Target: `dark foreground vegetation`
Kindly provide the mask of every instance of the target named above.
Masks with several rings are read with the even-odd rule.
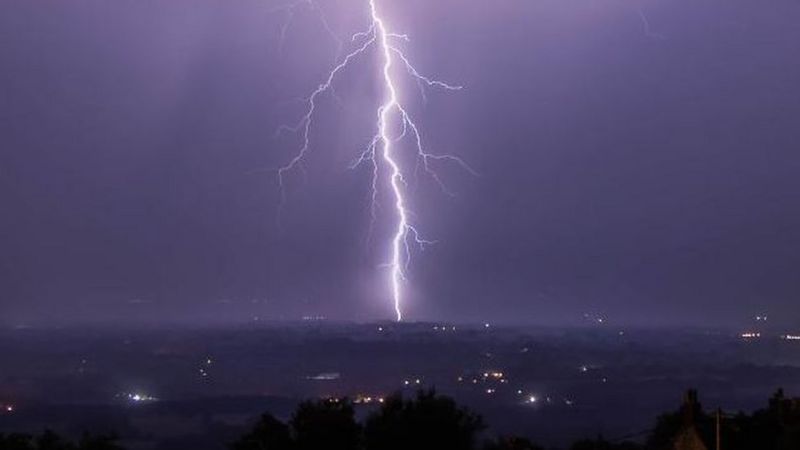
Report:
[[[249,432],[230,444],[230,450],[409,450],[413,449],[484,450],[545,450],[523,437],[486,437],[486,425],[480,416],[457,404],[449,397],[438,395],[433,391],[420,391],[413,399],[396,395],[386,399],[379,408],[360,423],[356,418],[354,406],[348,399],[329,399],[301,403],[286,424],[269,414],[262,415]],[[718,438],[722,450],[800,450],[800,399],[787,399],[780,389],[769,401],[768,406],[751,414],[725,414],[720,411],[705,411],[698,401],[696,392],[689,390],[680,409],[660,416],[652,429],[633,440],[597,438],[578,441],[571,446],[570,450],[699,450],[716,448]],[[76,442],[69,441],[50,431],[45,431],[42,435],[0,434],[0,450],[125,450],[113,436],[94,436],[86,434]]]
[[[76,442],[66,440],[52,431],[46,431],[39,436],[34,437],[29,435],[16,433],[8,434],[0,434],[0,449],[5,450],[124,450],[124,447],[118,444],[115,436],[94,436],[85,434]]]

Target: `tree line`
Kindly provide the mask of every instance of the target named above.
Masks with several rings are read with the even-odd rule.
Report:
[[[356,419],[354,403],[347,399],[329,399],[302,402],[288,421],[284,422],[269,414],[262,415],[250,430],[229,445],[229,450],[521,450],[546,450],[525,437],[510,437],[486,438],[485,433],[487,426],[481,416],[458,404],[451,398],[428,389],[409,398],[396,394],[386,399],[379,408],[360,422]],[[640,442],[612,441],[600,437],[575,442],[569,450],[660,450],[675,449],[681,438],[695,439],[692,448],[715,448],[717,437],[725,450],[800,450],[800,399],[786,399],[780,389],[769,401],[768,406],[751,414],[738,413],[731,415],[703,409],[694,391],[689,391],[683,405],[677,410],[661,415]],[[86,434],[76,442],[67,441],[49,430],[37,437],[21,434],[0,434],[0,450],[125,450],[114,436],[94,436]]]

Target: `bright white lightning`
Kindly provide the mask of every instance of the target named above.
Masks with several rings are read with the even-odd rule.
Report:
[[[379,43],[384,57],[383,76],[389,95],[387,102],[379,108],[379,131],[380,139],[383,144],[383,158],[391,169],[390,182],[395,199],[396,212],[399,218],[394,236],[392,240],[391,270],[392,288],[394,307],[398,321],[402,320],[401,300],[402,296],[402,290],[401,283],[405,277],[401,260],[401,247],[410,231],[416,231],[408,224],[408,214],[400,184],[404,182],[399,166],[393,158],[391,145],[392,140],[388,133],[388,126],[389,114],[396,109],[402,110],[398,103],[397,92],[391,75],[392,61],[392,50],[389,43],[385,25],[379,16],[375,4],[375,0],[370,0],[371,15],[376,33],[379,35]],[[404,123],[407,116],[403,113]],[[408,259],[408,249],[405,255]]]
[[[371,223],[368,239],[372,232],[372,227],[377,217],[380,165],[381,160],[388,171],[388,181],[393,199],[394,213],[397,219],[390,243],[390,260],[387,266],[390,271],[391,291],[394,311],[398,322],[403,319],[402,303],[405,274],[411,259],[411,244],[423,247],[434,242],[422,238],[418,230],[411,222],[412,214],[408,208],[405,192],[408,185],[402,166],[396,158],[394,144],[410,134],[416,151],[415,177],[422,171],[430,177],[446,195],[453,195],[430,165],[431,161],[454,162],[472,175],[478,174],[457,156],[431,154],[424,149],[420,130],[401,103],[398,86],[393,73],[394,66],[399,63],[419,85],[423,100],[426,100],[425,88],[436,88],[454,91],[462,88],[423,76],[411,63],[404,53],[393,43],[397,41],[409,41],[408,35],[389,32],[386,22],[379,13],[375,0],[368,0],[371,23],[367,31],[357,33],[352,36],[351,42],[364,41],[332,68],[326,78],[306,99],[307,107],[306,112],[294,127],[282,127],[280,131],[289,131],[301,134],[302,144],[292,159],[277,170],[277,175],[282,207],[286,200],[285,176],[296,169],[304,173],[303,162],[310,149],[310,135],[319,97],[324,94],[333,94],[333,85],[338,75],[350,66],[353,61],[372,47],[376,47],[381,61],[381,77],[386,97],[377,110],[377,130],[366,149],[349,168],[353,169],[368,161],[372,164]],[[392,137],[391,132],[394,117],[403,128],[399,136]]]

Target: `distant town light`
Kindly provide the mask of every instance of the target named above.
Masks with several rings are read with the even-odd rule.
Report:
[[[362,394],[358,394],[353,401],[353,403],[358,404],[370,404],[374,402],[383,403],[384,401],[384,397],[372,396]]]
[[[146,394],[136,393],[128,393],[126,397],[131,401],[135,403],[153,402],[158,400],[157,398]]]
[[[327,381],[336,380],[340,378],[340,372],[331,372],[329,373],[322,373],[315,375],[306,377],[307,379],[317,381]]]
[[[760,332],[746,332],[741,334],[742,339],[754,339],[762,337]]]
[[[302,317],[303,322],[304,321],[325,321],[326,317],[322,315],[307,315]]]

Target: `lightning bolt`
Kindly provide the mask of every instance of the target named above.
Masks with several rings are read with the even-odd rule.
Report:
[[[416,179],[421,173],[430,177],[445,195],[454,196],[431,165],[436,161],[456,164],[472,175],[478,174],[459,157],[447,154],[434,154],[425,150],[420,129],[401,102],[400,86],[395,77],[395,66],[401,67],[418,84],[423,101],[427,100],[426,90],[431,88],[455,91],[463,88],[424,76],[415,68],[398,45],[409,40],[409,36],[391,32],[384,18],[380,15],[376,0],[368,0],[370,24],[367,30],[354,34],[351,39],[356,48],[346,54],[328,73],[326,78],[306,99],[306,111],[294,126],[282,126],[278,132],[292,132],[300,135],[301,144],[292,158],[284,165],[277,169],[277,179],[280,196],[279,216],[287,198],[286,177],[290,172],[299,171],[305,175],[303,163],[310,150],[311,133],[320,97],[327,94],[334,96],[333,86],[338,77],[352,65],[355,60],[374,48],[380,60],[380,75],[385,97],[377,108],[376,132],[365,149],[350,166],[352,170],[368,162],[371,166],[371,184],[370,229],[367,239],[372,235],[372,230],[377,217],[381,167],[388,173],[385,181],[390,190],[395,221],[389,245],[390,260],[385,266],[390,270],[390,285],[392,304],[397,322],[403,320],[403,310],[404,284],[407,280],[406,274],[412,258],[412,247],[417,246],[421,249],[436,242],[423,238],[417,227],[412,223],[413,214],[409,208],[407,196],[409,181],[396,154],[399,142],[408,136],[412,139],[416,162],[413,172]],[[402,127],[399,135],[393,137],[391,129],[396,123]],[[323,26],[329,31],[328,23],[323,20]]]
[[[666,40],[666,36],[662,34],[653,31],[649,20],[643,9],[639,8],[637,11],[642,25],[645,36],[653,39],[660,40]]]
[[[282,54],[287,36],[290,27],[295,20],[300,8],[304,7],[314,12],[317,16],[324,30],[336,44],[337,49],[336,56],[338,58],[342,50],[343,44],[332,29],[325,15],[319,6],[311,0],[298,0],[296,2],[274,8],[269,12],[274,13],[280,12],[284,14],[285,18],[283,23],[280,28],[279,35],[278,51]]]

